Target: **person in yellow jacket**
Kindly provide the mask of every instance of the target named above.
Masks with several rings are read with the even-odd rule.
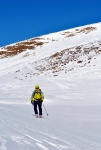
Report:
[[[35,88],[35,90],[34,90],[30,99],[31,99],[31,103],[34,107],[34,111],[37,118],[38,118],[38,117],[38,113],[39,115],[40,119],[42,116],[42,103],[44,99],[44,94],[41,90],[39,86],[40,85],[36,85]],[[37,109],[37,108],[38,105],[38,107],[39,108]],[[38,110],[39,109],[39,113],[38,112]]]

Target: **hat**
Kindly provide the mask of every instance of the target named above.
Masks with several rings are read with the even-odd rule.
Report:
[[[38,84],[37,86],[36,84],[35,89],[39,89],[40,88]]]

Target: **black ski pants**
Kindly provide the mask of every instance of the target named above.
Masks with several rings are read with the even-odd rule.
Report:
[[[34,101],[34,110],[35,114],[38,114],[39,111],[39,115],[42,115],[42,101]],[[37,108],[38,106],[38,110]]]

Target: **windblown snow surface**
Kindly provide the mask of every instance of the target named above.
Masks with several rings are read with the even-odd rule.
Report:
[[[50,41],[42,46],[37,47],[34,51],[30,50],[25,51],[15,56],[0,59],[0,150],[101,150],[101,53],[95,55],[94,51],[88,54],[89,56],[93,56],[90,63],[84,65],[84,64],[71,61],[67,66],[54,74],[51,70],[47,70],[39,73],[35,68],[37,64],[37,68],[40,64],[43,66],[48,64],[49,57],[57,52],[61,52],[61,50],[72,47],[72,51],[76,51],[74,47],[80,45],[88,47],[93,43],[96,47],[99,45],[99,51],[101,48],[101,44],[99,44],[101,40],[101,23],[89,25],[97,29],[87,34],[82,32],[77,34],[77,31],[86,27],[80,27],[76,29],[71,29],[69,30],[42,36],[45,39],[49,39]],[[44,105],[46,109],[45,111],[43,106],[43,118],[35,118],[33,108],[30,102],[30,98],[36,84],[39,84],[41,88],[45,95]],[[76,35],[74,36],[63,38],[63,34],[68,31]],[[85,54],[79,57],[83,62],[87,60]],[[27,52],[28,56],[25,56]],[[47,112],[49,115],[46,114],[46,110]],[[65,58],[63,56],[62,60]]]

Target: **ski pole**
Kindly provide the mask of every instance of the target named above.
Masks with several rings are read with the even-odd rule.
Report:
[[[44,109],[48,117],[48,114],[44,105],[43,103],[43,105]]]

